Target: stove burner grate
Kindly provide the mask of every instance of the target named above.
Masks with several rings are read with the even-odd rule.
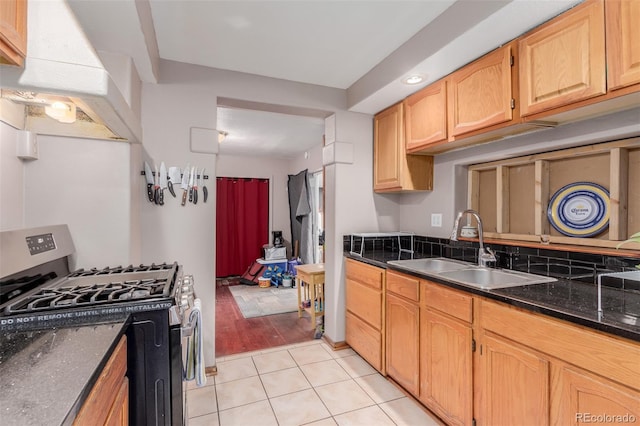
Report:
[[[67,287],[49,288],[43,289],[20,299],[6,307],[5,314],[11,314],[35,312],[59,308],[74,307],[87,307],[136,300],[144,300],[157,297],[161,298],[169,296],[169,283],[164,279],[148,279],[144,280],[137,280],[103,283],[91,285]]]
[[[113,267],[106,267],[102,269],[92,268],[89,270],[79,269],[69,274],[69,278],[102,275],[106,275],[126,273],[144,272],[168,270],[172,269],[176,265],[172,264],[163,263],[158,265],[154,264],[148,265],[142,265],[136,266],[130,265],[125,267],[121,266]]]

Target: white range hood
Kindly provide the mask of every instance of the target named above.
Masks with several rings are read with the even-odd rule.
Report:
[[[0,104],[0,119],[16,127],[41,134],[138,142],[142,141],[142,129],[139,116],[130,105],[139,105],[140,93],[133,93],[130,88],[139,86],[127,81],[118,81],[119,85],[112,79],[82,30],[65,0],[29,1],[28,13],[27,52],[24,68],[2,66],[0,70],[0,86],[2,93]],[[59,106],[66,106],[76,110],[75,119],[64,118],[52,113],[54,101]],[[118,86],[127,88],[126,98]]]

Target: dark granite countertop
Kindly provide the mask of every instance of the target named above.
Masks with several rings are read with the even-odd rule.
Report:
[[[371,250],[364,252],[362,256],[345,251],[346,257],[380,267],[394,270],[434,281],[461,290],[503,302],[535,312],[540,313],[629,339],[640,342],[640,292],[602,286],[602,300],[603,314],[600,319],[597,310],[597,285],[588,283],[559,279],[555,282],[490,290],[486,290],[455,283],[404,269],[386,262],[393,260],[410,259],[411,255],[403,252],[386,250]],[[439,257],[417,255],[412,258]]]
[[[71,424],[117,343],[125,330],[126,320],[117,323],[34,331],[4,332],[0,334],[0,412],[0,422],[3,426],[54,425]]]

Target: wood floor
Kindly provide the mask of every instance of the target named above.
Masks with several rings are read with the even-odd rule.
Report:
[[[315,332],[311,327],[310,317],[304,313],[301,319],[296,312],[245,319],[239,309],[227,285],[223,285],[224,280],[217,280],[216,293],[216,357],[220,357],[245,352],[313,340]]]

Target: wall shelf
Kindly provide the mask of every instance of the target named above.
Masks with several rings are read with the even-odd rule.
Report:
[[[479,212],[484,224],[486,238],[540,242],[543,238],[551,244],[567,244],[585,246],[614,248],[631,234],[640,230],[640,137],[578,147],[468,166],[468,205]],[[551,226],[547,216],[549,201],[555,192],[566,185],[577,182],[593,182],[606,188],[610,195],[608,228],[598,235],[587,238],[565,236]],[[628,249],[640,249],[640,244],[630,243],[624,246]]]

